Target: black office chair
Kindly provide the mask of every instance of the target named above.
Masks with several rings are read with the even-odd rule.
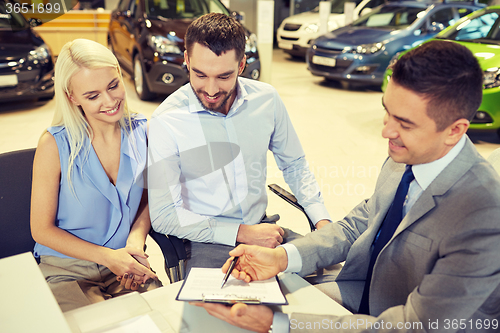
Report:
[[[177,282],[183,280],[186,274],[186,265],[187,255],[184,243],[185,242],[175,236],[162,234],[155,231],[151,228],[149,234],[153,240],[157,243],[161,250],[164,257],[164,264],[166,273],[171,283]]]
[[[305,211],[305,210],[298,202],[295,196],[278,185],[276,184],[272,184],[268,185],[268,187],[271,191],[302,212],[306,217],[308,221],[310,228],[311,231],[317,230],[314,224],[309,217]]]
[[[35,148],[27,149],[0,154],[0,258],[6,257],[30,251],[32,251],[35,243],[31,235],[30,226],[30,206],[32,175],[33,160],[35,152]]]

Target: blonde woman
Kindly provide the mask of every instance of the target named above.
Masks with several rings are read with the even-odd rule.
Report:
[[[58,57],[55,68],[56,109],[52,125],[42,136],[37,147],[34,163],[31,210],[31,230],[36,243],[34,250],[35,257],[40,257],[40,267],[62,310],[66,311],[135,290],[143,291],[161,285],[156,276],[150,269],[147,257],[143,250],[146,236],[150,228],[150,221],[143,174],[146,163],[147,146],[147,126],[145,117],[128,111],[125,91],[119,66],[115,57],[105,46],[89,40],[76,39],[63,47]]]

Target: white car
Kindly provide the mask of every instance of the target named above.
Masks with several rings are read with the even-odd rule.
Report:
[[[283,20],[277,31],[277,35],[278,47],[282,49],[293,56],[304,57],[308,48],[313,40],[320,36],[319,27],[319,7],[316,7],[314,10],[291,16]],[[328,22],[328,31],[334,30],[345,25],[344,4],[347,2],[354,2],[356,6],[353,13],[353,20],[368,13],[374,8],[384,3],[386,0],[335,0],[332,4]]]

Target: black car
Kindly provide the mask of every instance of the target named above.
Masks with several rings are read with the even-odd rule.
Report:
[[[7,101],[33,99],[51,99],[54,95],[54,63],[50,49],[40,36],[34,31],[26,19],[14,9],[15,2],[8,0],[0,0],[0,101]],[[38,20],[33,20],[34,25]]]
[[[120,0],[117,8],[112,12],[108,32],[108,44],[124,69],[132,74],[136,91],[140,99],[147,100],[157,94],[170,94],[189,81],[188,72],[184,63],[184,37],[188,26],[193,20],[202,15],[211,12],[217,12],[231,15],[225,6],[218,0],[187,0],[183,1],[171,0]],[[247,66],[241,76],[258,79],[260,75],[260,64],[255,34],[247,32],[247,42],[246,46]]]

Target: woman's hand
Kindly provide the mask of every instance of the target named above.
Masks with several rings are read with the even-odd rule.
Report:
[[[126,247],[121,249],[115,250],[110,249],[109,255],[107,256],[106,265],[117,277],[117,279],[126,289],[137,290],[139,284],[145,283],[149,278],[158,279],[155,273],[151,271],[147,257],[144,251],[128,247]]]

